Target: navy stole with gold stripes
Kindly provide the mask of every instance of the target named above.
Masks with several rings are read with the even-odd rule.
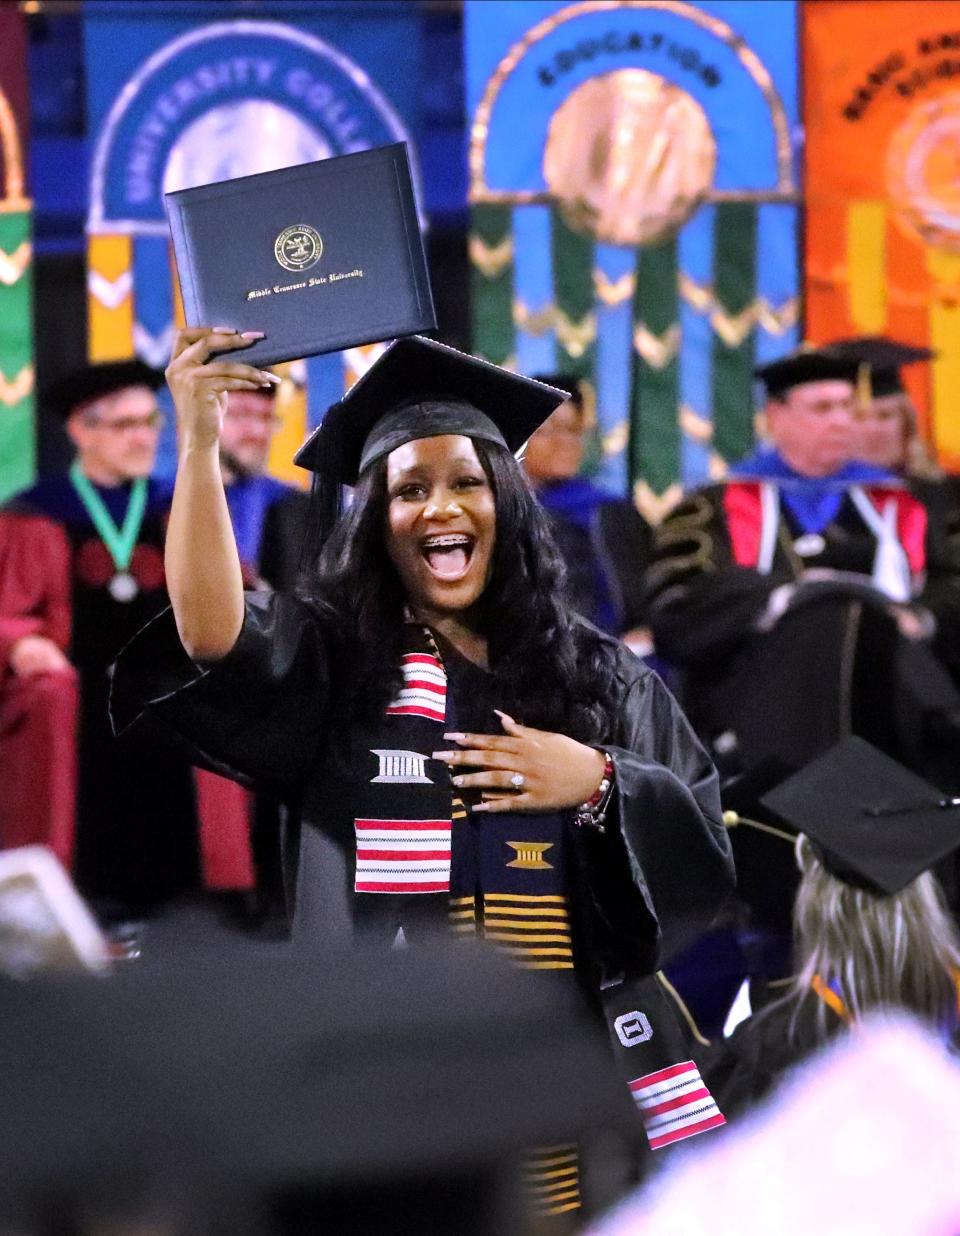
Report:
[[[560,814],[472,814],[468,807],[480,797],[469,791],[455,797],[447,765],[431,758],[434,751],[452,746],[442,735],[453,729],[476,729],[496,733],[502,732],[490,699],[486,672],[472,666],[463,693],[471,699],[454,701],[449,690],[448,673],[431,632],[415,623],[406,623],[401,661],[402,687],[387,707],[379,727],[364,737],[370,755],[361,758],[353,790],[355,849],[354,892],[362,897],[397,899],[401,904],[437,898],[437,916],[442,918],[449,897],[461,899],[489,926],[482,932],[516,959],[540,968],[572,969],[571,937],[567,911],[568,871],[564,817]]]

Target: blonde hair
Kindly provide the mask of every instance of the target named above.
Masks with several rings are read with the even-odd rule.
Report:
[[[894,403],[900,419],[903,448],[903,461],[900,470],[905,477],[930,480],[942,478],[943,473],[936,461],[931,447],[920,434],[918,413],[910,395],[904,391],[891,396],[883,396],[883,400]]]
[[[896,894],[885,896],[847,884],[828,872],[806,836],[799,836],[795,848],[802,877],[794,905],[795,975],[785,1001],[797,1004],[790,1028],[795,1031],[802,1010],[815,1007],[818,1034],[824,1039],[829,1031],[825,1005],[813,990],[814,979],[835,985],[853,1022],[875,1009],[906,1009],[937,1025],[945,1022],[957,1012],[957,976],[960,972],[960,937],[946,909],[940,884],[931,872],[925,872]]]

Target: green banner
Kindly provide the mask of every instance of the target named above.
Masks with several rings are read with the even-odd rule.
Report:
[[[34,399],[34,373],[32,361],[32,292],[31,217],[28,211],[3,212],[0,205],[0,355],[0,502],[31,484],[35,474]]]
[[[502,365],[509,363],[513,357],[515,336],[513,318],[514,275],[512,218],[512,207],[485,204],[473,206],[471,213],[471,230],[468,245],[471,268],[471,281],[474,352],[491,362]]]
[[[634,331],[631,434],[629,454],[631,483],[635,493],[639,484],[659,497],[675,482],[680,472],[680,436],[677,418],[680,329],[678,318],[678,287],[676,241],[672,240],[639,250],[636,288],[633,305]]]
[[[558,344],[558,368],[567,374],[593,383],[596,354],[596,320],[593,284],[594,240],[569,228],[557,209],[551,211],[551,236],[555,315],[555,332]]]
[[[756,294],[757,207],[751,203],[721,203],[716,206],[714,234],[714,287],[717,301],[724,311],[722,318],[718,315],[713,340],[713,391],[714,449],[727,462],[737,461],[751,450],[754,439],[753,416],[753,375],[756,333],[751,313]]]

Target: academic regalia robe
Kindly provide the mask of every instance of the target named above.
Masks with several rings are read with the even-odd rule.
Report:
[[[118,601],[109,591],[116,567],[68,477],[45,478],[0,511],[0,790],[0,845],[46,842],[75,873],[80,890],[115,913],[138,913],[198,884],[197,822],[192,774],[186,761],[132,737],[118,743],[111,734],[107,704],[110,667],[120,649],[138,629],[168,605],[163,564],[163,539],[170,498],[170,487],[150,479],[144,517],[127,571],[136,583],[136,596]],[[26,633],[50,637],[70,659],[72,670],[18,679],[8,667],[11,646]],[[123,523],[131,487],[96,488],[116,524]],[[220,854],[221,863],[236,865],[236,856]],[[216,828],[207,839],[217,849]]]
[[[437,656],[412,654],[404,687],[379,728],[337,732],[342,710],[330,693],[331,667],[323,633],[308,607],[288,596],[248,595],[244,627],[231,654],[205,671],[188,660],[169,613],[156,620],[124,651],[116,667],[112,705],[115,725],[167,735],[209,766],[268,787],[300,804],[299,835],[289,837],[294,937],[300,944],[325,949],[369,935],[389,946],[448,926],[448,915],[470,926],[490,917],[490,898],[533,903],[537,913],[564,918],[565,939],[550,941],[546,954],[524,952],[516,923],[503,931],[513,950],[539,968],[574,969],[597,1006],[603,1004],[638,1102],[650,1106],[647,1079],[675,1066],[689,1066],[684,1085],[699,1077],[685,1045],[669,1056],[670,1033],[645,1034],[641,1015],[662,1021],[662,989],[643,988],[664,959],[705,929],[733,882],[729,845],[720,821],[716,774],[671,696],[653,673],[614,640],[604,638],[603,653],[615,664],[618,698],[616,730],[603,738],[615,766],[615,786],[605,833],[573,828],[570,816],[474,815],[450,800],[448,769],[429,757],[449,728],[499,733],[490,677],[444,644]],[[424,887],[402,895],[410,868],[398,876],[397,851],[412,846],[422,858],[417,874]],[[692,1115],[664,1137],[664,1144],[701,1131]],[[405,836],[412,820],[430,824],[432,845]],[[389,847],[377,830],[384,831],[400,840]],[[542,910],[543,900],[561,909]]]
[[[567,569],[568,590],[572,607],[589,620],[612,634],[620,634],[643,624],[643,577],[652,538],[651,528],[631,503],[614,498],[584,477],[544,484],[537,491],[538,497],[550,517],[553,535]]]
[[[309,513],[309,495],[270,476],[263,475],[236,479],[225,488],[228,506],[241,560],[253,580],[260,580],[274,589],[292,589],[297,582]]]
[[[956,682],[960,683],[960,477],[946,476],[936,480],[914,479],[909,481],[910,490],[925,507],[928,517],[928,576],[922,595],[923,604],[932,614],[937,624],[932,646],[938,657],[950,670]]]
[[[794,1069],[814,1054],[837,1034],[848,1031],[854,1022],[838,988],[815,978],[811,992],[799,1009],[795,997],[778,999],[740,1023],[729,1037],[712,1045],[703,1054],[704,1079],[728,1118],[735,1119],[763,1100]],[[944,1042],[957,1048],[960,1017],[954,1015],[940,1030]]]
[[[927,645],[904,640],[888,610],[889,601],[925,603],[937,588],[956,585],[960,569],[930,534],[925,506],[895,481],[869,479],[819,488],[808,502],[805,487],[775,478],[746,476],[690,493],[671,513],[658,530],[648,580],[651,624],[658,653],[683,670],[682,701],[698,733],[733,770],[752,767],[770,755],[798,768],[848,732],[858,733],[905,763],[925,772],[924,727],[927,711],[950,712],[960,699]],[[770,608],[785,585],[796,589],[779,618]]]
[[[788,1073],[815,1052],[839,1031],[845,1030],[846,1024],[840,1015],[827,1005],[820,1010],[815,1002],[807,1001],[794,1021],[795,1001],[778,1000],[742,1022],[728,1039],[717,1042],[704,1051],[703,1070],[706,1081],[728,1119],[734,1119],[763,1100]],[[822,1016],[824,1025],[820,1028],[817,1016]]]

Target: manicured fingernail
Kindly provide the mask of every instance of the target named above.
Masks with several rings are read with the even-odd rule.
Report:
[[[453,753],[445,751],[432,752],[431,758],[441,761],[449,760]]]
[[[481,802],[482,803],[475,804],[471,809],[473,813],[487,812],[489,809],[489,804]]]
[[[265,338],[265,332],[246,331],[241,333],[240,337],[244,339],[258,339]]]
[[[464,740],[466,736],[462,733],[446,733],[442,736],[448,740],[460,742]]]
[[[277,375],[270,373],[261,371],[260,376],[265,385],[278,385],[282,382],[282,378]]]
[[[235,332],[234,328],[222,326],[216,326],[211,328],[213,333],[233,335]]]
[[[465,779],[463,775],[459,775],[451,778],[452,782],[455,786],[460,787],[463,785]]]
[[[513,721],[512,717],[498,709],[493,709],[496,715],[500,717],[502,720]]]

